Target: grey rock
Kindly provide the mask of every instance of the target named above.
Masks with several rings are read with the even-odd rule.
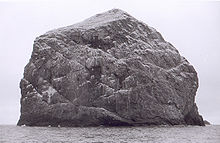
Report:
[[[204,119],[204,124],[207,125],[211,125],[211,123],[209,121],[205,120]]]
[[[101,125],[112,126],[145,125],[204,125],[203,119],[199,114],[195,101],[195,97],[198,86],[198,79],[196,71],[184,57],[182,57],[174,46],[168,42],[164,40],[160,33],[153,28],[136,19],[120,9],[114,9],[104,13],[98,14],[80,23],[50,31],[36,38],[34,42],[32,56],[24,71],[24,76],[20,83],[21,93],[21,115],[17,125],[40,126],[97,126]]]

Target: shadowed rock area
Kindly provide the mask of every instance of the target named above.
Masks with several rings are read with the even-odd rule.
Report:
[[[20,83],[21,93],[21,115],[17,125],[38,126],[100,126],[98,125],[113,126],[148,125],[204,125],[203,119],[199,114],[195,101],[195,97],[198,86],[198,78],[195,70],[184,57],[181,56],[175,47],[168,42],[164,40],[160,33],[153,28],[136,19],[120,9],[114,9],[104,13],[98,14],[80,23],[50,31],[36,38],[34,42],[31,58],[24,71],[24,76]]]

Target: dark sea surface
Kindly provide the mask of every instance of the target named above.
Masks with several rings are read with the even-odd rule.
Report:
[[[56,127],[21,127],[10,125],[0,125],[0,143],[220,143],[220,125],[211,125],[203,127],[197,126],[177,126],[169,127],[171,126],[155,127],[75,127],[71,128],[61,127],[60,128]]]

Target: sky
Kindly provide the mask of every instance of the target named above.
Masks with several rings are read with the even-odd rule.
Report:
[[[138,19],[157,29],[162,34],[166,41],[170,42],[179,50],[180,54],[186,58],[194,67],[198,73],[199,81],[199,86],[196,97],[196,101],[200,113],[204,119],[209,121],[213,124],[220,124],[220,37],[220,2],[212,1],[158,1],[136,0],[63,0],[59,1],[55,0],[42,0],[38,1],[32,0],[0,0],[0,124],[16,124],[20,115],[20,92],[19,83],[23,75],[24,68],[30,59],[33,48],[33,42],[36,37],[41,35],[48,31],[53,29],[70,25],[79,22],[96,14],[115,8],[121,9]]]

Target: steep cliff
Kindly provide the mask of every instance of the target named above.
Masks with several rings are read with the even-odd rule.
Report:
[[[98,14],[80,23],[50,31],[36,38],[34,42],[32,55],[30,61],[25,67],[24,76],[20,83],[21,93],[21,116],[18,125],[39,126],[93,126],[104,125],[109,126],[132,125],[176,125],[180,124],[197,125],[204,125],[203,119],[199,114],[195,101],[195,97],[198,86],[198,78],[195,70],[184,57],[181,56],[175,47],[168,42],[164,40],[160,33],[153,28],[139,21],[122,10],[114,9],[104,13]]]

